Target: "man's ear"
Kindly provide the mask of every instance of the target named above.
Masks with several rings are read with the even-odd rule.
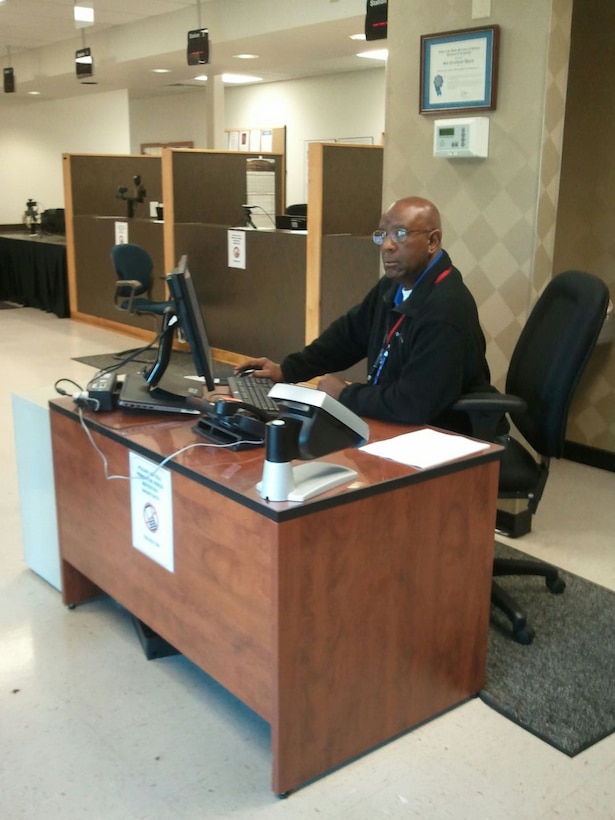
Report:
[[[434,229],[429,235],[428,240],[429,248],[432,253],[439,248],[441,244],[442,233],[440,229]]]

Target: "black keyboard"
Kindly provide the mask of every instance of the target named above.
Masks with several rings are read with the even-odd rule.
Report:
[[[230,392],[233,397],[253,406],[268,413],[273,418],[280,414],[279,408],[275,401],[268,396],[268,392],[274,384],[272,380],[262,377],[257,377],[251,375],[242,377],[236,376],[229,376],[227,379]]]

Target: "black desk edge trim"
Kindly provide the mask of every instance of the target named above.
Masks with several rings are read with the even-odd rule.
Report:
[[[252,510],[273,521],[279,523],[360,500],[405,487],[410,484],[422,483],[435,478],[454,473],[464,468],[466,460],[446,463],[435,467],[430,470],[393,478],[378,485],[358,489],[346,494],[341,494],[321,499],[315,499],[284,510],[276,510],[207,478],[172,460],[165,467]],[[126,437],[107,427],[90,416],[83,415],[84,421],[91,429],[154,462],[161,463],[167,456],[158,455],[133,441],[127,442]],[[472,466],[500,460],[500,450],[473,454]],[[78,423],[77,412],[71,407],[65,407],[50,401],[50,410],[59,413]]]

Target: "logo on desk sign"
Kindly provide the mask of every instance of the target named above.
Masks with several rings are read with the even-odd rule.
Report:
[[[153,533],[157,532],[159,526],[159,522],[157,510],[151,503],[147,503],[143,509],[143,515],[145,524],[148,530]]]

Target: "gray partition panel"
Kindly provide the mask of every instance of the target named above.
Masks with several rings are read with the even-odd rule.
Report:
[[[64,158],[64,162],[70,162],[72,190],[72,207],[74,216],[88,214],[106,216],[117,215],[121,217],[127,217],[127,202],[116,198],[119,186],[127,188],[127,195],[134,196],[135,192],[134,176],[139,176],[146,193],[143,203],[135,204],[135,217],[141,218],[149,216],[149,201],[162,201],[161,161],[159,157],[129,156],[68,155]]]
[[[378,281],[380,269],[380,254],[370,237],[336,236],[323,236],[322,241],[321,298],[320,326],[323,330],[334,320],[363,299],[366,294]],[[343,375],[348,381],[366,381],[365,363],[363,362],[346,371]]]
[[[246,269],[229,268],[227,262],[227,229],[217,226],[175,225],[175,246],[177,255],[187,254],[189,268],[194,278],[212,346],[235,353],[247,355],[263,355],[278,361],[285,355],[303,347],[305,331],[305,273],[306,237],[302,234],[259,230],[246,232]]]
[[[258,155],[239,152],[175,151],[173,155],[173,184],[174,218],[176,224],[189,223],[202,223],[229,226],[245,224],[245,216],[242,204],[247,203],[246,181],[247,161]],[[262,154],[273,160],[272,167],[276,173],[276,214],[282,207],[282,159],[280,155]]]
[[[110,254],[115,241],[115,221],[125,221],[118,217],[75,216],[74,221],[74,235],[75,263],[77,275],[78,312],[150,330],[159,330],[159,324],[151,316],[137,317],[115,308],[113,301],[116,277]],[[153,272],[154,280],[152,298],[159,301],[165,298],[163,239],[162,224],[153,220],[128,220],[129,241],[141,245],[150,253],[154,266]]]

